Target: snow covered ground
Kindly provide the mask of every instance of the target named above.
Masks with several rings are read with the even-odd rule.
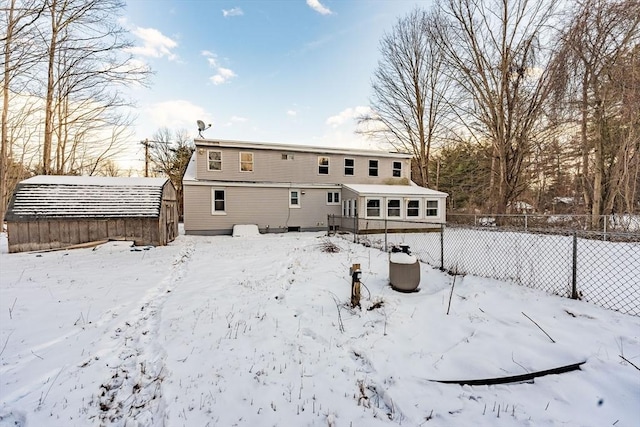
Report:
[[[553,296],[526,287],[469,276],[451,276],[422,264],[420,292],[403,294],[388,287],[388,254],[320,233],[294,233],[253,236],[243,232],[240,237],[181,236],[169,246],[153,248],[132,247],[130,242],[112,242],[94,248],[38,253],[7,254],[6,234],[0,236],[0,426],[395,426],[640,426],[640,318]],[[438,383],[433,380],[466,380],[512,376],[585,361],[580,370],[535,378],[532,382],[476,386]],[[350,293],[349,266],[359,262],[363,273],[362,309],[347,307]],[[339,252],[324,251],[327,241],[337,245]]]

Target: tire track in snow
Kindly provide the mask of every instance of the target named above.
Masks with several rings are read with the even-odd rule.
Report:
[[[173,262],[170,274],[155,288],[149,290],[135,311],[115,330],[110,347],[117,355],[113,363],[109,364],[112,370],[112,376],[100,386],[96,403],[101,426],[111,425],[122,426],[148,426],[163,425],[166,405],[163,398],[162,383],[166,375],[165,366],[166,352],[159,343],[158,334],[160,323],[160,314],[165,303],[174,288],[179,285],[187,270],[187,266],[195,249],[194,241],[184,235],[182,239],[183,246]]]

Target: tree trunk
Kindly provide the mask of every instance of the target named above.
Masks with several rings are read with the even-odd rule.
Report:
[[[53,132],[54,106],[53,102],[55,87],[54,63],[56,52],[56,43],[58,32],[56,17],[57,0],[52,0],[49,8],[51,15],[51,39],[49,44],[48,57],[48,67],[45,109],[45,127],[42,158],[42,173],[46,175],[50,174],[51,170],[51,159]]]

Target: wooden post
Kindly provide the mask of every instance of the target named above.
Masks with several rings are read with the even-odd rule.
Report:
[[[360,307],[360,274],[361,276],[360,264],[353,264],[350,270],[351,278],[352,276],[351,299],[351,304],[352,308]]]

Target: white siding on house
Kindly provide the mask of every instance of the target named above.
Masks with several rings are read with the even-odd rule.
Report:
[[[273,231],[284,231],[298,226],[301,230],[317,230],[327,228],[327,214],[340,215],[340,205],[327,205],[327,192],[340,191],[339,187],[311,188],[302,186],[296,187],[259,185],[253,186],[224,186],[224,183],[216,182],[215,186],[188,184],[183,185],[185,205],[184,226],[186,234],[231,234],[233,226],[239,224],[256,224],[262,232]],[[225,191],[225,215],[212,215],[212,188]],[[299,207],[290,207],[290,190],[299,190]]]

